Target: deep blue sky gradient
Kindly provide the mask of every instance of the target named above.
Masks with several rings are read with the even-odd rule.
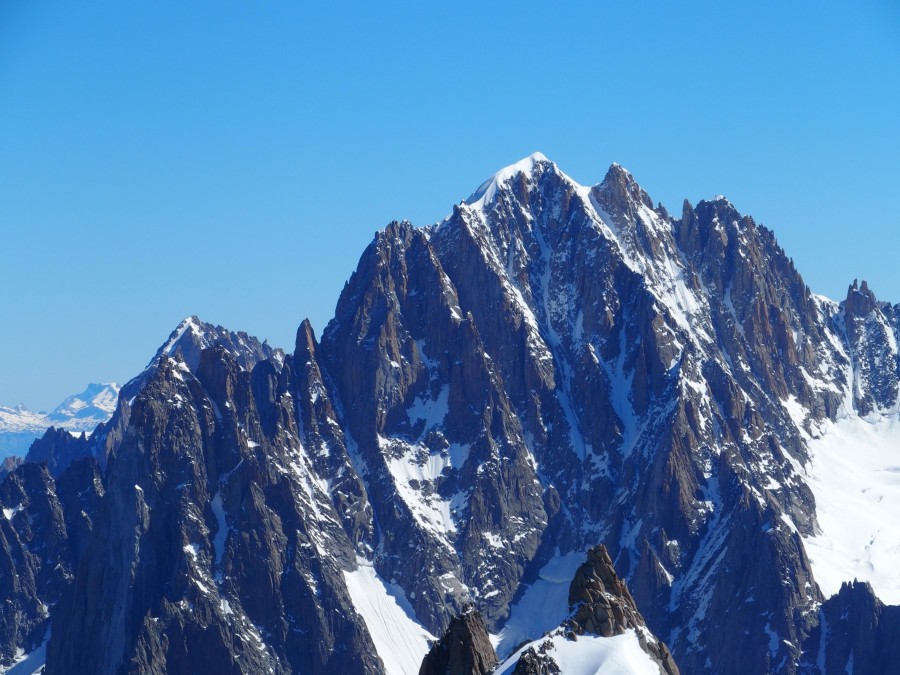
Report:
[[[539,149],[581,183],[597,183],[614,160],[629,169],[654,198],[678,214],[682,203],[724,194],[741,210],[774,230],[814,291],[841,299],[853,277],[867,278],[878,297],[900,302],[898,187],[900,183],[900,12],[893,1],[740,3],[621,2],[609,3],[429,3],[67,2],[0,2],[0,243],[0,403],[47,409],[91,381],[126,380],[140,370],[182,317],[192,314],[291,348],[296,328],[306,315],[321,333],[341,289],[375,230],[401,217],[422,225],[438,220],[497,169]]]

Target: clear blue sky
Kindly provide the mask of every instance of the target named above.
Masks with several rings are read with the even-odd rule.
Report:
[[[598,183],[613,160],[629,169],[653,197],[677,213],[684,196],[695,202],[720,193],[775,231],[814,291],[841,299],[853,277],[867,278],[878,297],[900,303],[900,216],[900,12],[893,1],[719,3],[459,3],[137,2],[4,0],[0,7],[0,404],[47,408],[91,381],[126,380],[140,370],[177,322],[188,313],[290,347],[302,317],[310,317],[318,333],[331,316],[339,291],[377,228],[402,217],[422,226],[439,219],[497,169],[539,149],[581,183]]]

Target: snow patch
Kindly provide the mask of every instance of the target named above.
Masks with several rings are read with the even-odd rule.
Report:
[[[391,457],[387,459],[388,467],[399,495],[407,505],[419,524],[426,530],[435,534],[449,543],[446,537],[456,533],[456,525],[452,515],[455,499],[444,499],[435,494],[423,495],[422,488],[431,483],[442,473],[444,468],[451,465],[451,458],[438,453],[428,455],[427,460],[421,464],[416,463],[412,457],[406,456],[398,458]]]
[[[449,384],[445,384],[441,389],[436,399],[432,400],[421,397],[416,398],[407,411],[408,418],[411,424],[414,424],[421,419],[425,424],[423,433],[426,433],[437,426],[443,423],[449,411],[448,405],[449,401]]]
[[[0,675],[37,675],[42,672],[45,664],[47,644],[49,640],[50,634],[49,629],[46,636],[41,644],[29,653],[25,654],[20,648],[16,655],[16,661],[7,669],[0,668]]]
[[[230,529],[227,523],[226,516],[223,508],[221,492],[217,492],[211,503],[211,508],[216,519],[217,523],[217,531],[213,542],[217,577],[221,577],[222,572],[221,566]]]
[[[525,589],[524,593],[511,608],[509,617],[500,632],[491,636],[491,640],[500,658],[504,658],[514,648],[526,640],[534,640],[560,625],[569,614],[568,601],[568,592],[576,571],[586,557],[584,552],[577,551],[562,555],[556,555],[541,569],[535,582]]]
[[[12,520],[16,514],[23,510],[23,506],[20,504],[12,508],[4,508],[2,509],[4,517],[9,521],[13,521]]]
[[[429,649],[429,642],[435,639],[417,620],[410,604],[399,586],[385,583],[379,576],[369,561],[358,560],[358,569],[352,572],[343,571],[344,579],[353,604],[365,623],[379,656],[383,662],[387,673],[402,675],[417,675],[422,662]]]

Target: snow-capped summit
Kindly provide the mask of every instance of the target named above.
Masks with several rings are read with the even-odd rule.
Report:
[[[556,165],[540,152],[535,152],[527,157],[503,168],[495,173],[478,188],[464,203],[473,206],[480,206],[491,202],[498,188],[506,183],[511,179],[519,175],[530,176],[535,173],[536,169]]]
[[[91,383],[82,393],[67,397],[48,417],[57,426],[65,426],[65,423],[71,421],[79,426],[90,424],[92,420],[105,421],[115,410],[120,387],[115,383]],[[88,428],[79,429],[88,431]]]
[[[51,426],[77,434],[84,432],[90,434],[100,423],[108,420],[112,415],[116,406],[120,387],[115,383],[92,383],[83,392],[69,396],[49,414],[45,412],[33,412],[21,404],[11,408],[0,406],[0,458],[12,455],[24,456],[33,441],[41,436]]]

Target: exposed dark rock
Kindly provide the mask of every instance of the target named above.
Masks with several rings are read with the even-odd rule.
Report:
[[[323,369],[330,373],[348,435],[355,441],[375,518],[382,528],[375,565],[384,578],[402,579],[418,618],[433,632],[441,632],[466,599],[463,586],[494,589],[479,607],[490,623],[502,617],[528,561],[534,556],[548,520],[542,487],[529,460],[522,429],[473,317],[460,312],[457,294],[426,234],[407,223],[393,223],[368,247],[339,300],[335,318],[325,330],[319,352]],[[411,500],[424,504],[427,514],[442,501],[466,494],[449,521],[426,521]],[[393,475],[397,464],[422,467],[436,464],[443,467],[438,475],[400,482]],[[443,412],[440,419],[433,419],[430,410]],[[484,545],[490,535],[498,546]],[[408,411],[424,410],[420,418]]]
[[[513,675],[559,675],[561,671],[560,667],[548,652],[552,643],[546,641],[540,644],[537,649],[530,647],[521,655],[513,671]]]
[[[490,672],[498,661],[497,656],[490,641],[488,633],[480,613],[470,606],[464,609],[461,615],[452,619],[447,630],[438,642],[433,645],[423,661],[418,675],[483,675]]]
[[[573,612],[564,628],[575,635],[594,634],[607,637],[623,634],[627,630],[634,629],[641,646],[659,666],[663,675],[676,675],[679,670],[665,643],[649,635],[649,631],[626,585],[617,575],[606,547],[599,545],[588,550],[586,562],[578,568],[569,590],[569,604]]]
[[[851,583],[844,583],[839,592],[823,603],[819,611],[819,622],[804,643],[800,672],[804,674],[836,675],[841,674],[861,675],[870,673],[889,674],[900,673],[900,606],[884,606],[874,594],[869,584],[855,580]]]
[[[874,294],[869,288],[867,283],[864,279],[861,285],[857,285],[857,279],[849,286],[847,296],[845,302],[845,311],[850,315],[857,317],[864,317],[876,309],[877,305],[877,301]]]
[[[91,448],[87,436],[83,433],[75,437],[66,430],[51,427],[45,433],[43,437],[34,441],[24,461],[33,462],[46,462],[51,475],[55,477],[59,476],[65,468],[78,459],[92,456]]]
[[[848,343],[848,350],[854,368],[853,389],[854,404],[861,414],[865,415],[877,410],[893,409],[898,399],[900,382],[900,357],[895,347],[898,330],[897,316],[891,306],[886,303],[879,303],[865,281],[858,287],[855,279],[842,306],[843,312],[834,318],[837,329],[843,333]]]
[[[199,672],[211,668],[225,672],[382,672],[370,639],[357,619],[335,560],[353,560],[341,526],[315,520],[314,512],[331,511],[328,496],[312,491],[311,504],[302,485],[304,469],[297,452],[293,397],[287,395],[288,380],[270,370],[278,413],[273,435],[266,435],[260,424],[250,375],[221,347],[202,351],[195,376],[181,361],[162,361],[135,401],[123,442],[111,457],[106,476],[107,493],[95,520],[95,531],[70,592],[61,603],[47,655],[47,672]],[[315,553],[316,545],[331,554],[326,559]]]
[[[0,484],[0,645],[0,665],[9,665],[19,649],[27,653],[38,647],[46,638],[51,616],[59,600],[72,583],[76,560],[84,549],[92,527],[91,514],[103,495],[96,463],[90,458],[72,464],[55,482],[44,464],[24,463],[6,476]]]
[[[234,332],[220,326],[201,321],[197,316],[191,316],[184,319],[173,331],[165,343],[160,347],[143,372],[121,387],[119,399],[129,401],[137,395],[162,361],[167,358],[176,358],[185,364],[191,372],[198,367],[202,351],[214,347],[220,347],[227,351],[237,362],[240,367],[249,371],[259,362],[271,358],[281,362],[284,355],[281,349],[275,349],[242,331]]]

